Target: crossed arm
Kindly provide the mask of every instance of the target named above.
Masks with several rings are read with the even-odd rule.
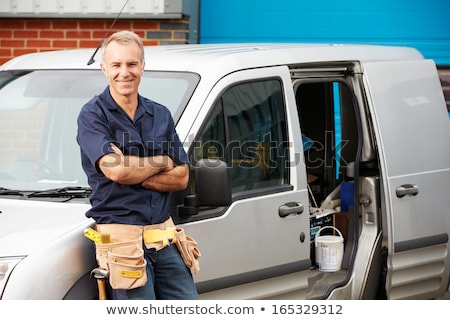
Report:
[[[172,160],[169,156],[162,155],[149,157],[125,156],[118,147],[111,143],[114,153],[106,154],[99,159],[99,167],[105,176],[111,180],[120,184],[135,185],[140,184],[142,187],[156,191],[163,192],[181,190],[187,187],[189,172],[188,165],[175,166]]]

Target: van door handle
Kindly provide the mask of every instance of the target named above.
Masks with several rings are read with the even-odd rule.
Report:
[[[414,196],[418,194],[419,192],[418,186],[417,185],[409,184],[405,184],[398,187],[396,189],[396,194],[398,198],[401,198],[405,196],[406,195],[410,195]]]
[[[302,203],[294,202],[289,202],[279,207],[278,212],[279,216],[283,218],[291,214],[299,214],[303,213],[304,209],[304,207]]]

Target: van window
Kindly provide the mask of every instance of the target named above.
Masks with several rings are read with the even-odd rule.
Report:
[[[196,140],[196,147],[190,150],[190,159],[192,164],[203,158],[211,158],[225,160],[231,169],[232,190],[235,195],[241,192],[249,194],[253,190],[288,184],[287,151],[287,135],[285,109],[280,80],[271,79],[252,82],[241,83],[229,88],[222,94],[213,107],[204,127]]]
[[[0,150],[0,187],[10,189],[24,191],[34,191],[73,186],[87,186],[87,178],[81,166],[80,151],[76,140],[77,118],[81,108],[89,99],[105,90],[108,82],[100,70],[21,70],[17,71],[0,71]],[[173,72],[152,72],[144,72],[140,87],[141,95],[165,105],[172,113],[176,122],[199,81],[199,76],[191,73]]]
[[[296,89],[296,97],[298,112],[302,133],[312,141],[311,145],[305,152],[305,162],[307,169],[309,185],[313,192],[315,200],[318,204],[329,194],[344,181],[352,179],[350,163],[355,162],[358,145],[358,136],[354,102],[352,93],[346,82],[334,81],[311,80],[300,84]]]

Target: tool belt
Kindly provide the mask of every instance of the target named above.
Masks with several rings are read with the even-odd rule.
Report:
[[[176,228],[171,217],[167,220],[160,224],[141,226],[122,224],[97,224],[96,228],[99,235],[99,241],[95,241],[96,245],[96,255],[97,261],[100,267],[109,271],[109,281],[113,289],[131,289],[143,286],[147,283],[146,269],[147,263],[144,257],[144,251],[142,247],[142,242],[149,249],[154,249],[159,250],[172,244],[176,245],[185,263],[195,275],[199,270],[199,262],[200,252],[195,241],[191,237],[186,236],[182,228]]]

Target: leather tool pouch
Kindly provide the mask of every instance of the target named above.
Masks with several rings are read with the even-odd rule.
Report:
[[[146,261],[144,257],[144,252],[142,248],[142,228],[132,226],[114,225],[97,225],[97,231],[111,234],[111,243],[96,243],[96,255],[97,261],[100,267],[109,270],[109,281],[113,289],[123,289],[127,290],[137,288],[145,285],[147,281],[146,266]]]
[[[184,229],[180,228],[176,228],[176,241],[175,243],[185,263],[191,270],[194,274],[198,273],[200,269],[199,264],[199,259],[201,254],[198,248],[197,243],[192,237],[185,235]]]

